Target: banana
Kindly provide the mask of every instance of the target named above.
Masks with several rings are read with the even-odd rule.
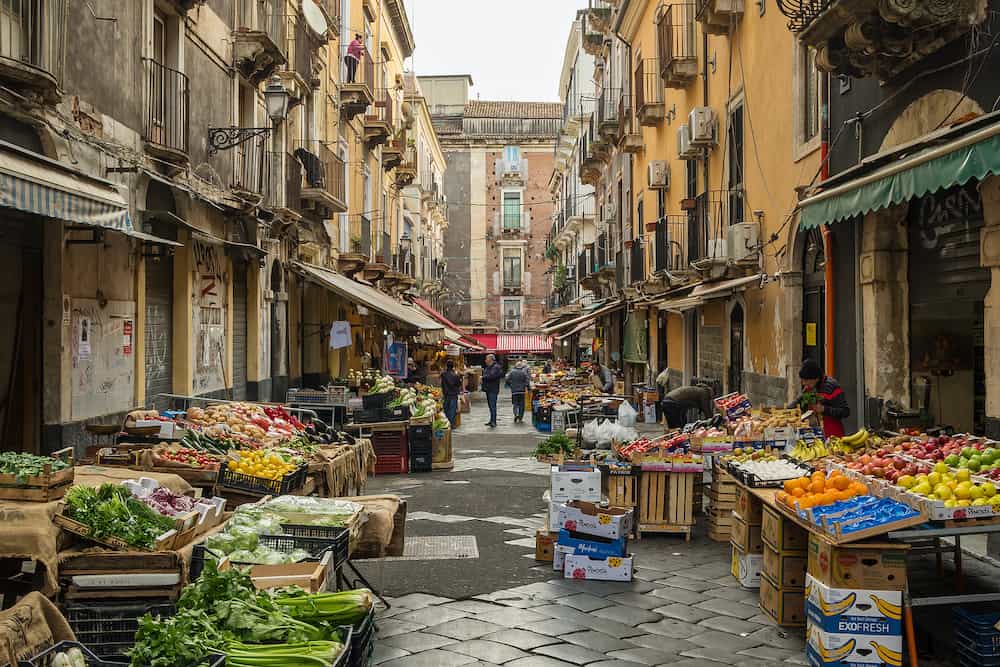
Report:
[[[853,605],[856,600],[856,594],[852,592],[839,601],[834,603],[829,603],[820,595],[820,607],[825,616],[835,616],[843,613]]]
[[[870,644],[875,650],[877,655],[884,663],[893,667],[902,667],[902,653],[888,648],[875,641],[871,641]]]
[[[901,606],[894,604],[882,599],[877,596],[872,594],[870,597],[880,612],[888,618],[895,620],[900,620],[902,616],[902,610]]]
[[[863,428],[853,434],[843,437],[842,441],[852,447],[858,447],[866,441],[868,437],[868,431]]]

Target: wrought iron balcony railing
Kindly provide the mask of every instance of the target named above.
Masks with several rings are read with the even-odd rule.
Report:
[[[147,58],[142,58],[145,101],[146,108],[144,115],[143,140],[152,144],[185,154],[188,152],[189,107],[189,79],[184,73]]]

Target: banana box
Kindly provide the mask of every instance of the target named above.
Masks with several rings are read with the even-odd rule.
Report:
[[[902,592],[831,588],[807,574],[805,590],[807,619],[812,626],[829,633],[880,636],[902,636]]]
[[[807,645],[807,661],[814,667],[867,667],[871,665],[890,667],[903,667],[903,643],[902,636],[877,636],[858,634],[845,634],[829,633],[817,628],[810,623],[807,627],[806,635]]]
[[[627,536],[631,530],[633,518],[633,512],[631,508],[610,507],[601,507],[593,503],[582,501],[571,501],[559,506],[558,521],[561,527],[565,529],[603,538],[618,539]]]
[[[731,574],[739,583],[743,588],[759,588],[761,584],[761,573],[763,556],[756,554],[747,554],[735,545],[731,545],[732,549],[731,566]]]

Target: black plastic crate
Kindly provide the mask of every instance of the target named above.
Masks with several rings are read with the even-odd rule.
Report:
[[[280,480],[273,480],[240,473],[231,470],[226,466],[222,465],[219,469],[217,481],[218,486],[242,491],[253,494],[266,495],[285,495],[301,488],[305,484],[309,466],[303,465],[294,471],[287,474]]]
[[[414,441],[410,440],[408,444],[408,451],[411,456],[417,456],[430,455],[433,450],[433,441]]]
[[[56,644],[27,660],[18,660],[18,667],[50,667],[57,654],[63,653],[72,648],[76,648],[80,650],[88,667],[125,667],[129,664],[126,660],[121,662],[105,660],[98,656],[85,646],[77,642],[63,641]]]
[[[411,454],[410,459],[410,464],[409,468],[410,472],[428,472],[432,471],[432,457],[430,454],[424,455],[415,455]]]
[[[355,409],[352,414],[353,421],[358,424],[367,423],[378,423],[384,420],[384,408],[365,408],[363,409]]]
[[[349,531],[344,531],[333,537],[322,537],[295,535],[259,535],[260,544],[284,553],[288,553],[300,549],[309,553],[312,558],[319,559],[327,552],[333,553],[333,566],[336,571],[347,559],[348,555],[350,535]]]
[[[381,408],[382,421],[405,421],[410,419],[411,415],[411,410],[409,406],[401,405],[401,406]]]
[[[78,641],[86,646],[99,658],[113,658],[125,656],[125,652],[134,646],[140,618],[148,612],[154,616],[169,617],[176,613],[175,604],[159,601],[126,605],[82,604],[66,605],[63,609],[66,618]]]
[[[413,440],[431,440],[433,436],[432,425],[414,425],[409,427],[408,436],[412,444]]]
[[[367,667],[374,647],[375,621],[375,611],[373,607],[365,618],[354,626],[351,644],[351,652],[350,667]]]
[[[393,400],[394,392],[383,392],[385,393],[373,394],[367,394],[362,397],[362,405],[365,410],[385,408]]]

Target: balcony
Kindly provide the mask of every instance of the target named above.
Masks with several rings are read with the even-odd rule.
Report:
[[[911,2],[881,2],[873,0],[778,0],[778,8],[789,20],[789,27],[803,44],[816,48],[816,68],[834,74],[855,77],[877,77],[882,80],[888,80],[922,59],[969,32],[986,19],[987,3],[980,0],[959,2],[933,2],[926,0]]]
[[[342,44],[340,52],[341,74],[341,115],[343,119],[348,121],[365,112],[375,101],[375,71],[373,61],[369,54],[363,52],[361,60],[353,72],[348,66],[346,57],[348,44]]]
[[[47,102],[54,103],[60,99],[59,87],[62,81],[64,65],[66,32],[67,0],[4,0],[0,7],[0,80],[13,86],[37,93]]]
[[[364,121],[365,139],[369,149],[388,143],[393,131],[393,99],[388,89],[381,89],[378,94],[376,100],[369,108],[365,115]]]
[[[237,69],[244,78],[255,86],[265,80],[279,67],[287,63],[286,44],[286,21],[280,9],[282,0],[260,0],[256,5],[255,20],[247,19],[232,32],[232,44],[234,60]],[[251,12],[247,11],[240,14],[245,17],[249,17]]]
[[[509,160],[502,158],[495,160],[495,176],[498,183],[520,183],[527,180],[528,170],[528,160],[524,158],[513,160]]]
[[[324,12],[326,16],[328,24],[328,34],[335,35],[340,32],[341,24],[341,4],[340,0],[317,0],[317,3]]]
[[[653,243],[654,273],[667,275],[671,283],[684,282],[685,276],[689,269],[689,257],[698,257],[697,240],[700,236],[692,231],[692,221],[698,223],[693,211],[688,214],[666,216],[657,221]]]
[[[587,16],[592,26],[592,28],[606,35],[610,35],[612,28],[612,20],[613,8],[610,2],[603,0],[589,0],[588,5]]]
[[[530,233],[530,213],[526,210],[515,212],[511,211],[505,212],[499,209],[494,216],[494,228],[493,230],[495,238],[512,238],[527,237]]]
[[[697,59],[698,45],[695,26],[696,6],[692,3],[674,3],[661,8],[657,18],[657,27],[660,73],[662,85],[668,88],[683,88],[690,84],[698,75],[698,64]]]
[[[588,19],[588,15],[584,15],[581,22],[582,26],[582,48],[587,54],[595,57],[600,56],[603,50],[604,42],[604,35],[594,27],[592,21]]]
[[[619,127],[618,134],[621,150],[627,153],[638,153],[644,149],[643,139],[635,112],[631,95],[626,94],[621,96],[618,115],[619,119]]]
[[[402,161],[403,155],[406,145],[406,140],[405,131],[390,139],[384,146],[382,152],[382,164],[383,170],[387,172],[397,167]]]
[[[597,129],[601,137],[614,143],[620,133],[620,122],[619,113],[621,109],[622,88],[604,88],[599,96],[597,113],[598,121]]]
[[[415,146],[409,144],[403,153],[401,162],[396,168],[396,185],[400,188],[404,188],[413,184],[418,174],[417,152]]]
[[[322,142],[314,141],[294,141],[292,153],[294,161],[301,167],[301,184],[300,197],[307,210],[314,210],[320,218],[329,218],[332,214],[347,211],[345,184],[345,162]]]
[[[185,163],[188,159],[189,95],[188,78],[183,73],[147,58],[142,58],[145,108],[142,138],[146,145],[147,151],[159,158],[178,163]]]
[[[663,97],[663,85],[659,75],[658,58],[647,58],[639,61],[634,74],[635,112],[638,122],[643,126],[656,126],[665,118],[665,107]]]
[[[610,144],[597,133],[597,116],[592,116],[588,124],[587,131],[581,135],[580,143],[580,179],[582,183],[589,185],[596,186],[602,178],[605,162],[610,156]]]
[[[271,184],[271,174],[272,158],[268,148],[271,138],[267,135],[260,135],[236,146],[232,151],[233,159],[233,173],[231,186],[235,191],[249,195],[261,196],[266,194]]]
[[[629,284],[634,285],[643,281],[646,279],[645,270],[645,242],[642,238],[632,241],[629,250]]]
[[[709,34],[720,35],[728,35],[732,25],[742,17],[744,10],[744,0],[698,0],[696,8],[696,20],[701,24],[704,31]]]

